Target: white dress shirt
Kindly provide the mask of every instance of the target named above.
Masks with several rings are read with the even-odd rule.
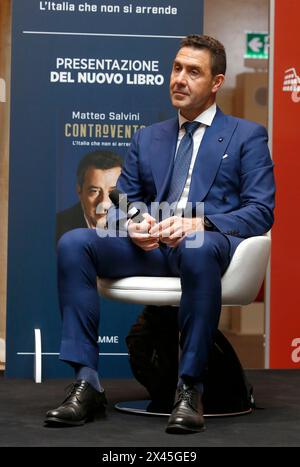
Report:
[[[197,154],[205,131],[207,127],[211,125],[216,113],[216,102],[194,119],[194,121],[200,122],[200,126],[196,130],[193,135],[193,152],[188,174],[184,189],[178,202],[176,211],[174,215],[181,215],[183,210],[186,206],[188,199],[191,181],[192,173]],[[181,126],[188,120],[183,117],[179,112],[178,116],[179,120],[179,130],[177,143],[176,154],[181,140],[185,134],[185,129]]]

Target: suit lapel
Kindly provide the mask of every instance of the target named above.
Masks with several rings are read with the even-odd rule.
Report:
[[[159,127],[152,143],[153,145],[151,149],[152,156],[151,157],[151,168],[157,192],[156,201],[161,201],[169,182],[170,177],[172,172],[174,156],[175,154],[178,136],[178,117],[173,119],[169,120]]]
[[[228,120],[218,107],[211,126],[207,128],[202,139],[196,159],[191,180],[191,185],[189,193],[188,201],[199,202],[203,200],[208,192],[214,180],[220,165],[222,159],[237,123],[233,120]]]

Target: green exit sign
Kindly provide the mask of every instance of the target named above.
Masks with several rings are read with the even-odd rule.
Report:
[[[265,33],[259,32],[260,33],[250,32],[246,32],[246,53],[244,58],[245,58],[268,59],[269,39],[269,33]]]

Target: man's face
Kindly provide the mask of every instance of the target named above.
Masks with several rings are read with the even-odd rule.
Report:
[[[216,93],[224,81],[224,75],[220,74],[212,77],[211,68],[211,57],[210,52],[206,49],[199,49],[188,47],[183,47],[178,52],[174,61],[170,81],[170,94],[172,103],[175,108],[179,109],[182,115],[189,120],[192,120],[209,107],[215,100]]]
[[[90,226],[103,228],[106,223],[107,212],[112,203],[110,202],[109,193],[116,187],[116,183],[121,171],[121,167],[116,167],[104,170],[93,167],[89,167],[85,174],[83,185],[82,187],[77,186],[78,193],[84,213],[89,222]]]

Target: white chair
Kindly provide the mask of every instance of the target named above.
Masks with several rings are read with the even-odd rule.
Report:
[[[222,306],[240,306],[247,305],[254,301],[262,284],[265,274],[269,258],[271,241],[269,236],[257,236],[246,239],[239,244],[235,252],[228,268],[222,278]],[[176,277],[153,277],[136,276],[117,279],[100,278],[98,282],[98,289],[100,294],[109,299],[130,303],[161,306],[168,305],[179,306],[181,295],[181,290],[180,279]],[[127,412],[140,413],[146,413],[146,405],[150,401],[138,401],[136,402],[126,402],[117,404],[116,408]]]

